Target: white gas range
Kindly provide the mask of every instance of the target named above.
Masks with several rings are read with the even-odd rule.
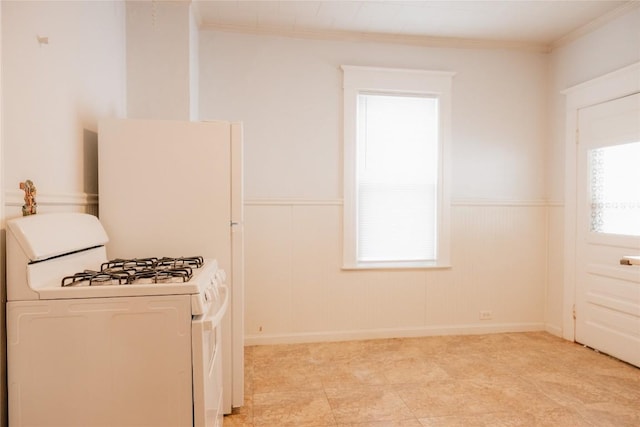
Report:
[[[229,299],[224,272],[218,268],[217,262],[199,257],[108,260],[105,247],[108,237],[98,219],[91,215],[75,213],[37,214],[7,221],[7,339],[9,422],[11,426],[188,426],[222,426],[222,406],[221,320],[227,308]]]

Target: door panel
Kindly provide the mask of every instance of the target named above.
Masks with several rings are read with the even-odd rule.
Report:
[[[579,134],[577,168],[577,218],[576,261],[576,341],[640,367],[640,265],[621,265],[620,261],[624,256],[640,255],[640,93],[579,110],[578,125]]]

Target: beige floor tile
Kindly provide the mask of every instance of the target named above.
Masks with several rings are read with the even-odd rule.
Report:
[[[397,421],[405,419],[412,414],[394,390],[390,389],[385,386],[362,386],[353,388],[329,388],[325,390],[336,421],[343,424],[372,422],[377,421]]]
[[[234,417],[226,416],[223,421],[223,427],[254,427],[254,425],[255,424],[242,421],[235,418]]]
[[[383,372],[389,384],[405,384],[426,383],[432,381],[450,379],[449,375],[434,358],[427,358],[423,357],[419,358],[414,357],[395,360],[390,360],[383,363]]]
[[[361,427],[484,426],[614,427],[640,426],[640,369],[589,349],[542,332],[464,336],[452,336],[247,347],[245,351],[245,405],[224,419],[224,427]]]
[[[452,354],[470,355],[479,353],[484,354],[491,354],[498,351],[503,351],[514,348],[518,345],[511,334],[486,334],[480,335],[452,336],[448,338],[447,353]]]
[[[345,341],[341,342],[336,342],[316,343],[309,347],[309,352],[314,358],[322,363],[347,363],[355,359],[366,359],[366,346],[367,341]]]
[[[414,417],[403,420],[377,421],[371,422],[358,423],[338,424],[337,427],[422,427],[422,424]]]
[[[503,410],[503,405],[485,394],[483,387],[470,380],[447,380],[443,381],[435,381],[423,384],[397,385],[397,393],[416,417],[421,418],[448,416],[470,415]]]
[[[631,403],[625,403],[618,401],[594,403],[586,405],[578,410],[582,415],[594,425],[600,427],[636,427],[640,426],[640,401],[636,401]]]
[[[403,347],[407,347],[404,354],[408,356],[415,352],[419,356],[423,356],[427,357],[436,355],[447,354],[451,346],[455,344],[457,341],[456,337],[452,336],[441,336],[437,337],[426,337],[406,338]]]
[[[565,407],[560,407],[550,410],[537,411],[533,413],[534,419],[534,423],[528,425],[533,425],[541,427],[558,427],[562,426],[573,427],[596,427],[597,425],[592,424],[589,419],[585,418],[584,416],[574,409]]]
[[[323,366],[315,362],[310,352],[308,344],[266,346],[254,347],[253,354],[253,362],[251,368],[251,385],[253,393],[262,393],[299,390],[315,390],[322,389],[322,383],[318,373],[318,367]]]
[[[502,375],[508,370],[503,363],[496,363],[497,359],[493,356],[491,360],[486,360],[483,358],[471,356],[466,353],[455,353],[453,354],[446,354],[434,356],[432,359],[450,378],[455,379],[490,378],[497,375]]]
[[[419,421],[423,427],[488,427],[487,421],[485,415],[450,415],[446,416],[424,418],[420,418]],[[512,426],[524,426],[527,424],[520,424],[516,423]]]
[[[524,412],[529,411],[547,411],[559,408],[561,405],[549,397],[542,391],[533,386],[532,383],[518,376],[506,375],[502,375],[480,380],[473,380],[474,383],[480,387],[481,391],[480,397],[486,401],[485,405],[491,410],[485,412],[492,412],[491,407],[499,407],[498,411]]]
[[[531,374],[552,373],[560,372],[564,369],[557,364],[558,355],[548,354],[544,351],[528,348],[516,348],[514,349],[497,352],[492,355],[491,360],[485,361],[485,364],[489,364],[496,373],[519,376],[526,376]]]
[[[478,427],[595,427],[589,423],[580,415],[576,412],[566,408],[556,408],[552,410],[534,413],[530,412],[500,412],[472,415],[453,415],[441,417],[421,418],[419,420],[424,427],[465,427],[469,426]]]
[[[615,400],[619,398],[617,394],[609,392],[610,388],[606,383],[596,383],[581,377],[579,372],[559,372],[561,373],[535,375],[531,376],[531,384],[551,399],[564,406],[579,406],[592,403],[597,403]]]
[[[296,427],[323,427],[336,425],[334,417],[324,391],[301,391],[254,394],[253,423],[254,427],[271,427],[280,426],[285,427],[289,426]]]
[[[228,415],[230,416],[225,416],[223,420],[223,427],[254,427],[254,425],[252,421],[240,418],[236,416],[232,416]]]
[[[381,364],[368,361],[364,358],[341,363],[330,363],[319,369],[318,374],[322,383],[325,388],[348,387],[367,385],[382,385],[387,383],[384,371],[384,367]]]
[[[262,393],[284,391],[309,390],[321,390],[323,385],[320,377],[313,367],[302,364],[291,364],[289,365],[281,365],[273,366],[268,369],[261,369],[254,372],[253,381],[253,394]]]

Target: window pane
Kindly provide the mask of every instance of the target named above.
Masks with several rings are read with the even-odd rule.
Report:
[[[603,233],[640,236],[640,142],[631,143],[595,149],[589,151],[591,193],[591,231]]]
[[[436,259],[436,209],[438,177],[438,101],[435,97],[362,93],[358,97],[357,162],[357,205],[358,261],[411,261]]]

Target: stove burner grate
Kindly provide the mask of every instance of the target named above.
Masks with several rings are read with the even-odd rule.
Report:
[[[202,256],[195,256],[191,257],[166,257],[158,258],[154,257],[146,258],[121,259],[119,258],[108,261],[101,265],[101,272],[110,269],[123,269],[125,270],[131,268],[138,269],[143,268],[150,269],[161,267],[179,268],[185,266],[193,268],[200,268],[204,264],[204,260]]]
[[[61,283],[62,287],[79,285],[84,282],[87,282],[89,286],[98,285],[102,285],[125,284],[130,283],[130,275],[126,272],[122,271],[116,272],[102,272],[87,270],[63,278]]]
[[[123,259],[117,258],[101,264],[100,271],[117,270],[137,269],[144,268],[153,268],[157,264],[158,258],[145,258]]]
[[[192,275],[192,269],[188,266],[183,268],[166,268],[144,269],[136,272],[132,275],[131,280],[132,282],[143,283],[155,283],[170,282],[173,278],[179,279],[183,282],[189,281]]]
[[[172,282],[173,283],[188,282],[192,277],[193,269],[202,267],[204,260],[201,256],[171,258],[167,257],[157,258],[115,259],[103,263],[99,271],[86,270],[63,278],[61,283],[62,287],[83,285],[87,286],[104,285],[148,284]]]
[[[204,264],[204,260],[202,256],[195,256],[193,257],[186,257],[172,258],[166,257],[160,258],[157,262],[157,266],[167,266],[173,268],[189,267],[194,268],[200,268]]]

